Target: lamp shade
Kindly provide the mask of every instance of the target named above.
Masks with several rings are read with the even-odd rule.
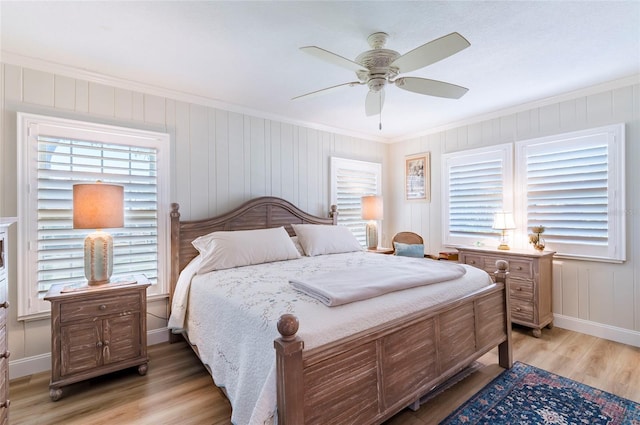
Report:
[[[99,182],[92,184],[77,184],[73,186],[73,227],[77,229],[99,229],[123,227],[124,221],[123,202],[124,204],[123,186],[108,184]]]
[[[367,220],[383,220],[383,199],[381,196],[373,195],[368,195],[361,198],[361,213],[362,219]]]
[[[509,212],[500,211],[495,213],[494,218],[493,228],[500,230],[515,229],[515,224],[513,214]]]

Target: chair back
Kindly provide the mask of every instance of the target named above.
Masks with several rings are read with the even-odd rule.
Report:
[[[423,244],[423,238],[419,235],[415,233],[411,232],[399,232],[393,237],[392,242],[392,247],[395,253],[395,246],[394,242],[409,244]]]

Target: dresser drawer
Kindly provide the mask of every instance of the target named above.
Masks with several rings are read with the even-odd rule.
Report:
[[[0,279],[0,304],[4,304],[7,300],[8,299],[7,294],[7,280],[5,279]],[[0,307],[0,325],[4,325],[6,323],[7,317],[7,307]]]
[[[464,258],[464,263],[482,269],[484,268],[484,261],[482,256],[478,255],[465,255]]]
[[[510,297],[513,297],[528,301],[533,301],[533,296],[534,290],[533,285],[533,281],[529,280],[524,280],[515,278],[511,278],[508,282],[509,288],[509,293]]]
[[[511,301],[511,310],[512,320],[521,320],[527,322],[533,322],[534,318],[534,307],[533,302],[529,302],[513,298]]]
[[[512,278],[533,279],[533,263],[531,260],[521,259],[511,259],[508,261],[509,265],[508,270]]]
[[[141,297],[137,292],[136,294],[122,295],[116,298],[107,298],[105,297],[79,301],[62,303],[60,307],[61,321],[62,323],[108,315],[135,312],[141,311]]]

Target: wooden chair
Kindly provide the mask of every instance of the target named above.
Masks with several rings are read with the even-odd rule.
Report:
[[[392,248],[395,253],[395,246],[394,242],[409,244],[423,244],[423,238],[419,235],[415,233],[411,232],[400,232],[393,236],[392,243]]]

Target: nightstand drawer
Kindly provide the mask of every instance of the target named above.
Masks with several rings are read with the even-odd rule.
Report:
[[[533,301],[533,293],[534,291],[533,286],[533,282],[529,280],[524,280],[515,278],[511,278],[508,282],[509,288],[509,296],[529,301]]]
[[[60,304],[61,323],[70,322],[83,319],[91,319],[97,316],[103,316],[117,314],[136,312],[140,311],[141,307],[140,294],[136,294],[122,295],[116,298],[105,298],[107,297],[64,303]]]
[[[527,322],[533,322],[534,318],[534,307],[533,303],[513,298],[511,301],[511,314],[513,320],[521,320]]]

